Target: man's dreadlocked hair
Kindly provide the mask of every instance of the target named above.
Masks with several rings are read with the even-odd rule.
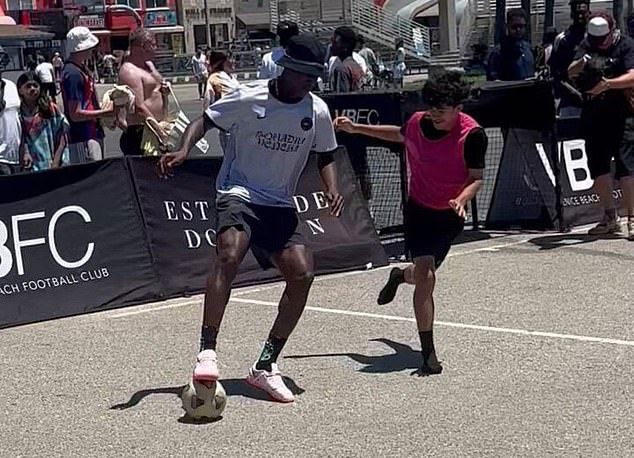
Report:
[[[433,107],[449,106],[454,107],[463,103],[469,98],[470,92],[470,84],[464,80],[462,73],[458,71],[446,71],[431,78],[426,82],[422,90],[422,96],[423,100],[428,106]]]

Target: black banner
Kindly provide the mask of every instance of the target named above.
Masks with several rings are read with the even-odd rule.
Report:
[[[501,228],[513,226],[544,229],[553,227],[556,216],[555,176],[553,170],[549,147],[552,138],[548,134],[533,130],[517,129],[503,129],[504,144],[493,195],[486,221],[487,228]]]
[[[399,229],[402,224],[402,200],[405,195],[406,189],[403,179],[405,172],[403,157],[403,145],[384,141],[360,135],[352,135],[342,132],[337,132],[338,144],[346,147],[353,168],[363,196],[369,206],[375,226],[379,231],[388,232]],[[403,122],[401,107],[403,95],[399,93],[360,93],[356,94],[339,94],[335,95],[323,94],[323,98],[329,106],[332,117],[346,116],[356,123],[368,125],[394,125],[401,126]]]
[[[0,182],[0,328],[8,326],[106,309],[145,301],[159,295],[159,289],[145,242],[137,204],[124,161],[113,160],[55,171],[5,177]]]
[[[222,161],[218,158],[189,160],[168,180],[158,178],[155,158],[125,158],[65,168],[58,170],[0,178],[0,328],[140,303],[156,299],[202,291],[215,255],[215,177]],[[346,152],[342,149],[335,154],[341,191],[346,201],[346,208],[340,219],[330,216],[317,165],[317,156],[312,156],[300,181],[295,201],[306,242],[315,254],[315,272],[320,274],[387,264],[386,255],[379,241],[365,202],[359,193]],[[276,269],[263,270],[250,251],[240,269],[236,285],[261,283],[281,277]]]
[[[130,163],[147,232],[147,236],[155,268],[166,296],[203,291],[207,274],[215,258],[215,177],[220,165],[220,159],[199,159],[188,161],[168,180],[157,179],[155,160],[132,159]],[[321,274],[363,267],[370,263],[375,266],[387,264],[386,254],[380,244],[366,206],[356,187],[354,175],[345,152],[342,148],[335,155],[339,178],[340,191],[346,199],[346,209],[340,218],[330,217],[318,170],[316,156],[311,156],[298,187],[295,203],[301,222],[301,230],[315,257],[315,272]],[[251,284],[279,278],[279,272],[275,269],[263,270],[250,250],[240,269],[235,285]]]
[[[596,222],[602,218],[603,212],[598,194],[592,190],[594,182],[590,175],[587,156],[585,149],[585,141],[580,138],[580,120],[575,118],[560,119],[557,125],[558,153],[560,160],[560,176],[562,192],[562,203],[564,219],[567,226],[581,225]],[[621,205],[622,193],[618,180],[614,180],[614,196],[617,208]],[[614,173],[614,162],[612,171]]]

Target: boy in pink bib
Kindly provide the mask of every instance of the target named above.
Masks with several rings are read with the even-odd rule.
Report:
[[[434,299],[433,294],[436,281],[436,271],[447,255],[453,241],[463,230],[467,204],[473,199],[481,186],[488,140],[485,131],[469,116],[461,112],[463,103],[469,95],[469,86],[458,72],[447,72],[427,81],[421,92],[429,110],[414,113],[402,127],[385,125],[373,126],[355,124],[343,116],[334,120],[335,127],[340,130],[405,144],[409,180],[408,187],[408,201],[404,209],[406,245],[414,264],[404,269],[396,268],[392,269],[387,283],[379,294],[378,304],[387,304],[394,299],[398,286],[403,283],[415,284],[414,297],[414,307],[421,344],[422,361],[421,374],[440,374],[443,368],[437,358],[433,340]]]

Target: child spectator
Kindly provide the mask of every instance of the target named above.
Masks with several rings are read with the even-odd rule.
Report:
[[[19,77],[17,84],[21,100],[20,116],[22,128],[22,140],[24,155],[24,168],[33,171],[47,170],[51,168],[59,168],[64,164],[68,164],[68,156],[67,135],[68,123],[57,106],[42,89],[42,84],[38,75],[34,72],[27,72]]]

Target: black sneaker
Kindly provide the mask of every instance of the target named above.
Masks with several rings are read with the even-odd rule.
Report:
[[[396,294],[399,285],[404,282],[404,274],[402,270],[398,268],[393,268],[390,273],[389,278],[386,284],[380,292],[377,301],[378,305],[384,305],[392,302]]]
[[[435,352],[432,352],[427,359],[423,364],[420,369],[420,375],[432,375],[441,374],[443,369],[442,365],[438,360]]]

